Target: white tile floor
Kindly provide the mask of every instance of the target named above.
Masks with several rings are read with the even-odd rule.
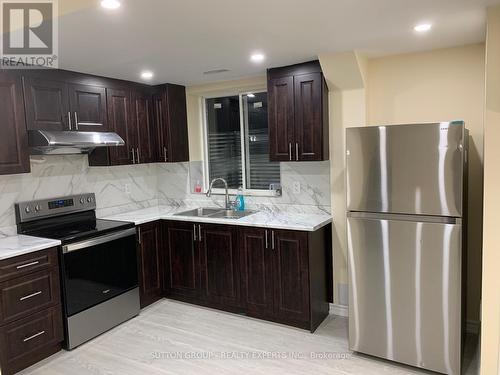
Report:
[[[342,375],[355,374],[428,374],[416,369],[361,355],[350,353],[347,347],[347,318],[330,316],[313,335],[305,331],[218,311],[198,307],[169,300],[163,300],[142,311],[140,316],[126,323],[70,352],[63,351],[26,370],[21,374],[66,375],[97,374],[114,375],[145,374],[316,374]],[[477,344],[471,335],[464,365],[464,374],[477,374]],[[312,353],[317,356],[323,353],[329,358],[313,358]]]

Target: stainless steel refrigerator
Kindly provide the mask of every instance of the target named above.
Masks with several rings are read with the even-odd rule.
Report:
[[[346,135],[348,267],[349,273],[349,343],[352,350],[447,374],[460,374],[462,327],[462,281],[464,277],[462,270],[465,239],[465,209],[468,134],[463,122],[349,128]]]

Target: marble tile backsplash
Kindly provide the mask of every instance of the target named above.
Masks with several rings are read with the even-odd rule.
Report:
[[[281,168],[282,196],[278,197],[262,197],[250,196],[245,198],[247,207],[251,209],[268,210],[284,212],[311,213],[319,212],[330,213],[330,165],[328,161],[322,162],[304,162],[282,163]],[[160,204],[173,205],[185,205],[190,207],[214,205],[223,206],[225,197],[217,195],[208,198],[203,194],[194,193],[194,187],[197,181],[203,181],[202,162],[189,162],[191,163],[159,164],[158,178],[159,196]],[[300,192],[294,192],[294,184],[300,184]]]
[[[31,158],[31,173],[25,174],[0,176],[0,235],[10,235],[16,233],[14,203],[18,202],[62,196],[88,192],[95,192],[97,197],[97,215],[105,216],[129,209],[143,208],[158,204],[158,181],[157,168],[156,164],[146,165],[107,167],[89,167],[87,155],[77,155],[57,156],[36,156]]]
[[[196,194],[192,191],[197,180],[203,181],[202,162],[191,162],[168,164],[152,164],[110,167],[89,167],[87,155],[69,155],[65,156],[31,156],[31,173],[27,174],[0,176],[0,236],[16,234],[14,204],[18,202],[90,192],[95,192],[97,199],[97,215],[103,217],[128,211],[160,205],[184,206],[191,207],[213,205],[223,206],[223,196],[215,196],[208,198],[203,194]],[[281,174],[283,193],[281,197],[245,197],[248,208],[270,211],[308,213],[325,212],[330,214],[330,166],[327,162],[282,163]],[[294,193],[293,184],[300,183],[300,193]]]

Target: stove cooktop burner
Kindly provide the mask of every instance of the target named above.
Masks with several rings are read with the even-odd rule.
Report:
[[[111,232],[135,227],[133,223],[114,221],[110,220],[98,219],[88,215],[84,216],[72,214],[55,218],[49,220],[45,219],[24,224],[20,233],[32,236],[59,240],[64,244],[95,237]]]

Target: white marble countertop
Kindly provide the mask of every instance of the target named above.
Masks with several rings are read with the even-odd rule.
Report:
[[[61,241],[57,240],[41,238],[23,235],[15,235],[17,236],[12,236],[0,238],[0,260],[2,260],[21,255],[46,249],[53,247],[59,246],[61,243]]]
[[[325,214],[288,213],[284,212],[277,213],[268,211],[258,211],[255,213],[237,220],[232,219],[201,217],[181,216],[174,214],[192,209],[188,207],[179,207],[160,206],[137,210],[106,217],[102,219],[132,222],[138,225],[158,220],[171,220],[204,223],[222,224],[269,228],[290,230],[311,231],[315,231],[332,222],[332,216]]]

